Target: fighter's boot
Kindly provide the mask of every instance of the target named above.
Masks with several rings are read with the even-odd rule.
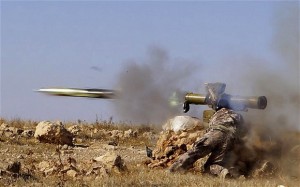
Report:
[[[224,168],[220,173],[219,175],[220,179],[224,180],[224,179],[229,177],[230,175],[229,171],[227,170],[229,169]]]

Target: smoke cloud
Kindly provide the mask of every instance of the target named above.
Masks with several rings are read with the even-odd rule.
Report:
[[[299,149],[300,141],[299,137],[300,125],[300,97],[299,54],[300,50],[299,45],[299,2],[290,2],[281,4],[274,16],[274,34],[271,48],[277,57],[277,61],[271,63],[262,59],[248,58],[239,59],[244,61],[247,67],[247,69],[237,66],[242,74],[238,75],[244,84],[250,88],[251,92],[258,94],[264,94],[268,99],[268,105],[265,111],[254,110],[244,114],[248,126],[250,130],[247,138],[246,145],[249,149],[253,151],[259,159],[266,159],[278,164],[281,171],[293,177],[300,177],[299,163]]]
[[[150,123],[160,123],[175,115],[178,115],[182,109],[178,106],[170,107],[170,98],[176,90],[178,95],[179,91],[187,83],[184,81],[189,80],[196,67],[197,68],[195,64],[189,63],[185,60],[170,59],[166,51],[157,47],[151,47],[148,52],[146,60],[138,61],[132,61],[128,62],[118,78],[118,83],[117,87],[121,90],[121,99],[115,102],[114,109],[122,118],[133,122]]]
[[[246,120],[258,128],[265,128],[275,134],[283,130],[292,129],[300,129],[299,118],[300,111],[299,70],[299,2],[289,2],[287,3],[281,3],[274,15],[274,33],[273,40],[269,48],[273,50],[276,59],[274,62],[250,55],[243,55],[237,54],[217,64],[211,64],[187,63],[187,60],[175,60],[170,58],[165,50],[157,47],[150,48],[146,60],[132,61],[126,63],[118,78],[117,86],[122,92],[122,98],[115,103],[114,108],[117,114],[124,119],[137,122],[160,123],[166,120],[167,118],[181,113],[181,106],[171,108],[169,102],[170,97],[174,91],[184,90],[187,91],[187,82],[193,83],[193,87],[201,88],[204,94],[204,82],[224,82],[228,85],[226,92],[234,95],[255,96],[265,95],[268,100],[268,105],[265,111],[257,110],[251,110],[243,114]],[[197,78],[192,75],[197,73]]]
[[[226,92],[235,95],[255,96],[264,95],[268,98],[268,104],[267,109],[263,111],[257,110],[252,110],[243,114],[251,125],[267,128],[274,133],[281,132],[281,129],[300,129],[299,118],[300,99],[299,88],[299,2],[282,3],[274,13],[274,17],[273,26],[274,34],[270,49],[272,49],[277,59],[273,62],[248,54],[249,55],[238,54],[234,57],[225,60],[213,65],[208,64],[195,66],[196,63],[187,62],[187,60],[177,60],[171,59],[166,51],[157,47],[151,47],[148,52],[146,59],[142,60],[132,60],[127,62],[118,78],[117,86],[122,92],[122,99],[116,102],[114,108],[117,113],[124,119],[141,122],[161,123],[169,117],[180,113],[181,105],[171,109],[169,103],[169,98],[175,90],[188,90],[187,82],[194,82],[193,86],[198,88],[203,87],[204,93],[204,82],[224,82],[228,85]],[[193,73],[197,73],[197,78],[193,77]],[[203,73],[199,73],[200,66]]]
[[[266,112],[263,114],[254,114],[258,117],[251,116],[253,120],[254,118],[257,124],[263,124],[268,126],[276,131],[281,132],[283,129],[300,130],[300,122],[299,117],[300,111],[300,105],[299,62],[299,33],[299,2],[294,2],[285,4],[278,9],[274,17],[274,33],[272,47],[278,59],[278,63],[273,66],[265,66],[266,63],[257,63],[254,67],[256,67],[245,73],[243,78],[247,83],[252,82],[252,87],[254,92],[262,93],[266,95],[268,99],[268,106]]]
[[[292,159],[290,150],[296,145],[300,144],[299,138],[300,122],[300,107],[299,44],[300,44],[299,37],[299,2],[289,2],[285,3],[281,3],[274,15],[274,33],[270,48],[273,52],[275,57],[275,62],[250,55],[243,55],[237,54],[216,65],[217,64],[210,65],[206,64],[201,66],[201,72],[193,65],[178,61],[174,63],[169,57],[166,51],[159,48],[150,48],[148,58],[145,63],[140,63],[133,61],[129,62],[119,77],[118,86],[122,92],[122,99],[115,103],[116,112],[127,119],[137,120],[141,122],[156,122],[160,123],[170,117],[180,113],[181,107],[170,108],[169,102],[169,98],[172,93],[185,87],[187,82],[193,82],[195,86],[203,85],[203,94],[204,92],[204,82],[223,82],[227,84],[227,88],[226,92],[233,95],[256,96],[266,95],[268,102],[268,106],[264,111],[260,110],[250,110],[247,112],[241,112],[245,119],[246,125],[249,125],[249,133],[246,142],[246,147],[259,159],[277,160],[282,156],[282,158],[290,158],[279,162],[284,172],[288,172],[293,176],[299,176],[300,172],[296,162],[287,163],[284,161]],[[197,73],[198,78],[193,77],[191,73]]]

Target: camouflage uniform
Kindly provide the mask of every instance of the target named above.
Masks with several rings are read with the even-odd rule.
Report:
[[[243,121],[242,115],[236,113],[231,110],[224,108],[222,108],[215,113],[212,117],[209,123],[209,127],[208,131],[202,138],[195,142],[192,149],[180,156],[180,158],[171,166],[169,170],[170,172],[191,168],[196,161],[201,158],[206,156],[211,153],[208,159],[204,165],[204,169],[205,171],[215,175],[221,175],[229,173],[226,167],[226,154],[232,150],[236,136],[238,132],[239,128]]]

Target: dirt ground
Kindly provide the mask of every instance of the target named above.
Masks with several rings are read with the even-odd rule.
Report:
[[[291,170],[287,174],[284,169],[272,176],[265,177],[230,179],[221,179],[195,171],[189,171],[185,173],[170,173],[163,169],[151,169],[144,163],[149,159],[146,155],[145,146],[154,147],[159,135],[160,128],[139,125],[141,126],[132,126],[121,124],[114,124],[106,122],[87,124],[82,124],[82,122],[66,123],[66,128],[75,125],[81,126],[81,131],[75,137],[75,142],[74,146],[58,145],[38,142],[33,136],[26,137],[22,136],[16,129],[27,130],[34,130],[38,122],[17,120],[9,120],[0,119],[0,125],[5,122],[10,127],[15,128],[15,134],[2,131],[0,138],[0,186],[264,186],[268,187],[281,186],[297,186],[300,182],[298,174]],[[98,166],[95,158],[107,154],[120,155],[123,164],[122,168],[113,168],[102,170],[103,166]],[[109,132],[124,132],[130,129],[135,133],[127,137],[117,136]],[[16,173],[9,169],[15,163],[19,163],[20,168]],[[285,161],[294,164],[299,164],[299,160],[290,159]],[[295,147],[297,153],[298,155],[300,147]]]

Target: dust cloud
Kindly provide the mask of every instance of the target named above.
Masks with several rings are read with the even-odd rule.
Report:
[[[300,130],[300,100],[299,51],[300,53],[299,42],[299,2],[290,2],[286,3],[282,3],[274,15],[274,32],[271,47],[277,59],[276,62],[270,63],[264,60],[255,58],[242,59],[247,64],[246,68],[241,68],[240,78],[252,93],[263,94],[268,98],[268,105],[265,111],[254,110],[243,114],[249,127],[249,134],[246,141],[246,146],[262,159],[273,160],[273,163],[278,163],[277,167],[283,172],[293,177],[300,177],[299,160]],[[299,152],[294,152],[296,148]]]
[[[251,76],[254,83],[253,90],[259,90],[263,93],[265,93],[268,98],[269,104],[268,109],[264,118],[264,123],[273,126],[273,129],[279,130],[283,128],[296,129],[300,130],[299,111],[300,106],[299,67],[299,17],[299,3],[288,3],[278,9],[274,19],[274,33],[272,47],[277,55],[280,64],[272,69],[265,67],[263,67],[257,71],[251,71],[252,75],[248,75],[249,78]]]
[[[125,67],[123,69],[118,78],[117,88],[121,89],[121,98],[114,103],[114,108],[117,114],[121,116],[125,119],[135,123],[149,123],[160,124],[168,119],[168,118],[181,113],[182,107],[178,105],[170,106],[170,98],[175,92],[180,93],[180,89],[187,83],[185,81],[189,80],[191,76],[197,67],[197,65],[188,62],[187,60],[171,59],[166,51],[161,48],[152,46],[149,49],[145,60],[127,62]],[[176,96],[183,98],[183,96]]]

